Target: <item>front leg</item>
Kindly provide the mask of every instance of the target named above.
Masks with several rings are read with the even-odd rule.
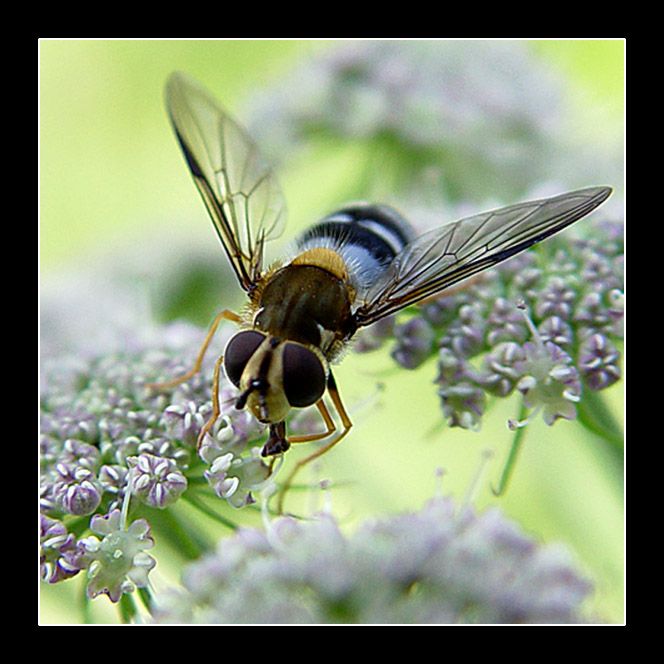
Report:
[[[346,436],[352,426],[352,422],[345,409],[341,400],[335,381],[331,372],[328,378],[327,390],[341,420],[343,426],[342,430],[325,445],[320,448],[310,455],[297,462],[290,474],[286,479],[280,490],[278,499],[277,510],[279,514],[283,514],[283,504],[285,495],[291,486],[295,476],[300,469],[309,463],[327,452],[343,438]]]
[[[206,352],[217,328],[222,319],[230,320],[237,323],[241,322],[240,316],[229,310],[225,310],[217,315],[210,327],[196,360],[194,367],[184,375],[170,381],[159,383],[149,383],[144,386],[148,389],[160,390],[173,387],[189,379],[199,372]]]

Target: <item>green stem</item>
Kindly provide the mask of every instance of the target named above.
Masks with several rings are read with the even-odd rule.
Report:
[[[91,602],[87,594],[87,576],[84,572],[79,577],[82,581],[81,589],[82,591],[81,598],[81,602],[82,620],[83,624],[93,624],[93,621],[91,613]]]
[[[216,511],[194,496],[190,491],[181,496],[191,505],[215,521],[233,530],[237,530],[239,526],[232,521],[223,517]]]
[[[152,594],[148,586],[144,588],[137,588],[137,593],[145,609],[150,613],[152,613]]]
[[[622,492],[624,488],[624,443],[623,432],[611,409],[607,406],[605,397],[595,392],[585,391],[582,400],[577,407],[578,420],[586,430],[595,435],[586,438],[594,453],[599,454],[603,461],[612,472],[616,487]]]
[[[199,532],[188,524],[186,519],[177,514],[177,505],[171,508],[163,510],[153,510],[148,517],[149,522],[156,533],[166,534],[168,543],[185,558],[191,560],[196,559],[211,548],[211,543]]]
[[[137,613],[137,608],[133,598],[130,594],[124,593],[121,597],[118,606],[121,622],[124,624],[131,624],[133,621]]]
[[[623,442],[623,433],[611,410],[606,406],[606,402],[599,393],[588,390],[584,390],[583,398],[577,407],[578,420],[589,430],[612,444],[618,452],[622,459]]]
[[[509,454],[501,475],[500,481],[497,489],[491,486],[492,493],[496,496],[502,496],[506,491],[512,474],[522,445],[526,427],[521,426],[516,429]],[[527,409],[522,404],[519,419],[519,421],[525,420],[527,413]]]

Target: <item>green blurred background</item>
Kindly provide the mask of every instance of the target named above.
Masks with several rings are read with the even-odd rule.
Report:
[[[56,288],[61,275],[108,263],[140,246],[146,254],[146,281],[153,275],[150,247],[176,243],[184,236],[196,246],[205,247],[202,266],[215,251],[221,264],[225,260],[173,138],[163,108],[163,84],[170,71],[183,69],[197,78],[240,118],[253,93],[324,50],[340,43],[299,41],[52,41],[40,41],[40,273],[42,294]],[[540,420],[529,426],[523,451],[507,496],[496,500],[489,491],[489,482],[497,482],[512,436],[504,422],[518,414],[518,399],[500,400],[485,417],[481,434],[441,427],[440,405],[432,382],[437,372],[433,362],[411,372],[399,370],[384,351],[368,355],[351,355],[337,370],[337,382],[357,424],[349,437],[327,457],[316,475],[347,483],[331,495],[335,513],[350,525],[357,518],[419,508],[434,492],[436,468],[445,468],[442,491],[463,497],[485,449],[495,451],[473,501],[479,508],[496,503],[539,539],[567,543],[598,586],[590,608],[607,621],[623,621],[623,512],[622,475],[602,442],[573,422],[546,427]],[[561,72],[580,136],[591,142],[622,143],[624,103],[624,41],[528,41],[533,54]],[[338,203],[334,193],[343,189],[343,178],[352,177],[352,156],[341,145],[317,154],[317,162],[292,163],[280,176],[289,206],[290,229],[299,229]],[[80,579],[41,591],[56,609],[55,622],[77,622],[73,592],[80,592]],[[622,422],[623,388],[621,383],[602,393],[615,417]],[[227,301],[206,304],[189,317],[203,326],[213,310],[228,306]],[[167,562],[158,556],[160,574],[177,574],[178,561]],[[94,601],[95,609],[115,620],[105,598]],[[168,266],[161,266],[154,273],[169,274]]]

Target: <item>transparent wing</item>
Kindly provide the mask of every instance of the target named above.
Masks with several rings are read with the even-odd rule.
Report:
[[[285,220],[285,206],[283,197],[275,176],[262,159],[257,147],[245,131],[225,112],[214,98],[194,80],[181,72],[174,72],[166,83],[166,105],[172,125],[192,175],[243,289],[250,291],[261,274],[265,241],[280,236]]]
[[[355,313],[358,326],[366,326],[381,318],[443,290],[518,253],[561,230],[589,213],[602,203],[611,193],[611,187],[591,187],[549,198],[522,203],[473,216],[428,232],[406,245],[386,271],[370,289],[365,300]]]

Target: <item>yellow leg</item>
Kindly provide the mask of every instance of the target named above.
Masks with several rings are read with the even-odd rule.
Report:
[[[346,436],[352,426],[352,422],[345,409],[342,402],[335,382],[331,372],[328,379],[328,391],[333,404],[342,422],[343,428],[332,440],[312,454],[297,462],[281,488],[278,497],[277,510],[279,514],[283,514],[283,504],[285,495],[291,486],[295,476],[300,469],[312,461],[326,453],[342,439]],[[313,440],[324,437],[317,434],[312,435],[317,437],[308,439]],[[319,408],[321,414],[328,409],[323,406],[324,410]],[[335,428],[329,433],[332,433],[337,429]],[[288,442],[294,442],[290,438]]]
[[[336,431],[336,426],[322,398],[315,404],[318,409],[325,422],[327,429],[326,431],[314,434],[296,435],[290,436],[287,441],[292,444],[297,443],[309,442],[324,439]]]
[[[223,361],[223,354],[217,360],[215,364],[213,384],[213,390],[212,401],[213,411],[211,416],[202,429],[197,440],[197,452],[200,448],[205,436],[212,427],[218,418],[220,413],[219,398],[219,377],[221,365]]]
[[[218,326],[222,319],[230,320],[237,323],[242,319],[236,314],[228,310],[224,310],[216,317],[211,325],[198,355],[193,369],[182,376],[170,381],[162,383],[150,383],[146,385],[146,389],[166,389],[177,385],[189,379],[199,372],[206,352],[213,336]]]

